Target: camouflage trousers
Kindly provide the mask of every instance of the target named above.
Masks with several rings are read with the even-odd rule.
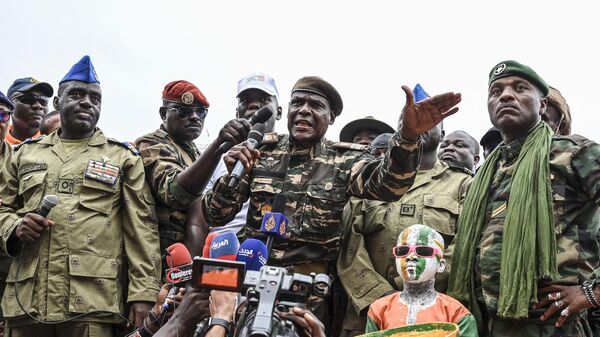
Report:
[[[114,336],[113,330],[114,330],[113,324],[107,323],[85,322],[72,321],[70,322],[54,325],[33,324],[15,327],[8,327],[3,335],[6,337],[84,337],[110,337]]]
[[[496,318],[490,318],[486,325],[486,331],[479,335],[482,337],[565,337],[595,337],[590,327],[586,313],[580,315],[576,315],[567,320],[564,325],[559,328],[554,327],[555,320],[550,319],[546,322],[542,322],[538,320],[508,320]]]

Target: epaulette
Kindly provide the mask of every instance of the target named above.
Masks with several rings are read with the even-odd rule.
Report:
[[[13,145],[13,151],[17,151],[21,146],[27,144],[31,144],[36,143],[42,140],[46,136],[41,136],[39,137],[34,139],[30,138],[28,138],[19,144],[15,145]]]
[[[370,147],[369,146],[355,143],[343,142],[334,142],[330,145],[334,148],[338,149],[362,151],[368,151]]]
[[[107,141],[111,142],[109,143],[117,144],[131,151],[134,155],[138,156],[140,155],[139,151],[135,148],[131,142],[126,142],[128,141],[122,142],[112,138],[107,138]]]
[[[275,132],[271,132],[264,134],[261,144],[270,144],[277,143],[278,141],[278,134]]]
[[[448,165],[451,170],[468,174],[468,175],[473,176],[476,174],[467,168],[453,165]]]

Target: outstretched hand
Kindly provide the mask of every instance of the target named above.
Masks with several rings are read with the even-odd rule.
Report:
[[[461,93],[449,92],[433,96],[419,102],[415,104],[413,94],[410,88],[406,86],[401,86],[406,95],[406,103],[402,112],[401,128],[400,132],[402,137],[407,140],[412,141],[416,140],[421,134],[431,129],[441,122],[445,118],[457,112],[459,108],[455,106],[461,101]]]

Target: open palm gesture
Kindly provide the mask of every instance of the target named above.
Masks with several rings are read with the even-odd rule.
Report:
[[[406,86],[401,86],[406,95],[406,103],[403,109],[401,118],[401,133],[402,137],[408,140],[416,140],[418,136],[434,127],[445,118],[457,112],[459,108],[455,106],[461,101],[461,93],[448,92],[430,97],[417,103],[414,102],[413,94],[410,88]]]

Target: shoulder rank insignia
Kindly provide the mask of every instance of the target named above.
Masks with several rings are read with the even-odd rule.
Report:
[[[85,177],[105,183],[110,185],[114,185],[119,175],[120,171],[119,167],[105,162],[93,160],[89,160],[88,165],[85,171]]]
[[[461,167],[453,165],[448,165],[451,170],[460,172],[465,173],[471,176],[472,176],[476,175],[470,170],[464,167]]]
[[[137,156],[140,155],[139,151],[134,147],[132,143],[125,141],[126,142],[121,142],[112,138],[107,138],[108,141],[112,143],[120,145],[125,148],[131,151],[133,154]]]
[[[21,143],[16,145],[14,145],[12,146],[14,151],[16,151],[23,146],[23,145],[36,143],[42,140],[46,136],[41,136],[39,137],[34,139],[30,138],[28,138]]]
[[[277,143],[278,141],[278,136],[276,132],[272,132],[264,134],[261,144],[268,144]]]

